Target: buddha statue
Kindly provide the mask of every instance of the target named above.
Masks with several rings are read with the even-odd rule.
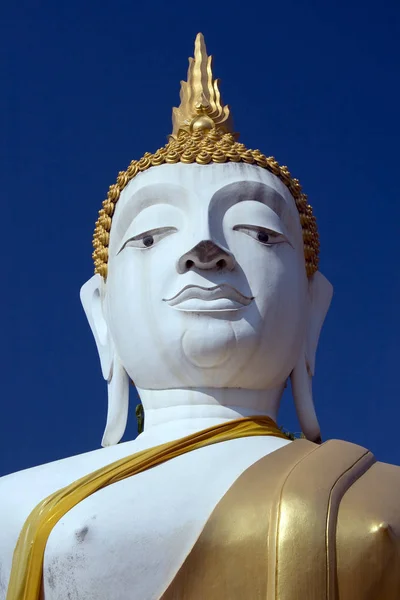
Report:
[[[342,440],[322,442],[311,390],[319,335],[332,295],[332,286],[318,270],[319,241],[315,218],[298,181],[276,160],[241,144],[233,128],[229,107],[223,104],[201,33],[196,37],[194,59],[190,59],[187,82],[181,83],[181,105],[173,111],[173,131],[165,147],[132,162],[111,187],[99,215],[94,234],[95,275],[82,286],[81,299],[96,344],[108,393],[108,415],[101,449],[9,475],[0,479],[0,600],[198,600],[242,599],[294,600],[398,600],[400,596],[400,467],[379,463],[367,449]],[[281,395],[289,379],[304,438],[291,441],[276,424]],[[136,387],[144,409],[144,431],[133,441],[119,443],[126,427],[131,381]]]

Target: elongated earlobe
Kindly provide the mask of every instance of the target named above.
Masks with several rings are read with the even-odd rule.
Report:
[[[321,435],[320,428],[316,414],[314,404],[312,390],[312,377],[307,366],[305,356],[305,352],[302,352],[296,365],[292,372],[291,377],[292,390],[297,414],[302,431],[308,440],[317,443],[321,443]]]
[[[129,400],[129,378],[116,353],[113,341],[110,334],[104,309],[106,285],[100,275],[96,274],[81,287],[81,301],[94,337],[100,359],[103,377],[107,381],[108,393],[108,403],[107,422],[102,441],[102,446],[116,445],[121,439],[125,431],[127,420]]]
[[[118,357],[114,356],[113,365],[110,379],[107,383],[108,389],[108,408],[106,425],[101,445],[104,447],[117,444],[122,438],[126,428],[129,404],[129,378]]]
[[[303,347],[291,375],[292,389],[297,414],[303,432],[307,439],[317,443],[321,442],[320,428],[315,410],[312,389],[312,377],[315,371],[315,358],[320,332],[332,298],[333,290],[332,286],[329,282],[320,272],[316,272],[310,279],[308,292],[309,300],[307,320],[307,329]]]

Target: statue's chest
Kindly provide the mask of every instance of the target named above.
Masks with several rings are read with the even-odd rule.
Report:
[[[55,527],[49,539],[45,554],[44,577],[45,600],[64,598],[71,600],[122,600],[159,598],[176,574],[195,543],[216,505],[243,471],[260,458],[287,443],[273,438],[248,438],[215,445],[184,455],[155,468],[101,490],[75,507]]]

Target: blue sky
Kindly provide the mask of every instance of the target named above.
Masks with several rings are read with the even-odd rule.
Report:
[[[2,238],[2,386],[0,430],[0,475],[96,448],[100,443],[106,415],[106,391],[91,335],[79,302],[79,287],[92,275],[91,240],[94,221],[109,185],[131,160],[162,146],[171,130],[171,108],[178,104],[179,80],[184,79],[196,32],[202,31],[214,60],[214,73],[222,79],[222,95],[231,108],[242,142],[275,157],[300,179],[317,216],[321,237],[321,270],[336,287],[333,302],[321,337],[314,385],[316,404],[324,439],[341,438],[369,447],[380,460],[400,464],[398,350],[400,335],[398,300],[400,296],[399,261],[400,192],[398,174],[400,128],[399,119],[399,63],[400,7],[396,1],[339,1],[328,3],[307,1],[205,3],[101,1],[57,3],[47,1],[10,3],[2,10],[1,55],[2,90],[0,95]],[[289,394],[285,397],[279,421],[288,429],[299,430]],[[126,440],[135,436],[134,395]]]

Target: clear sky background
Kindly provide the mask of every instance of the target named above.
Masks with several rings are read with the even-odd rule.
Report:
[[[320,341],[314,389],[323,438],[342,438],[368,447],[383,461],[400,464],[399,351],[400,242],[399,125],[400,6],[397,0],[314,2],[310,0],[289,0],[285,2],[136,2],[132,0],[6,3],[1,10],[1,90],[0,97],[2,282],[1,305],[1,350],[0,475],[99,447],[106,416],[106,392],[93,341],[79,301],[79,287],[92,275],[91,240],[95,218],[109,186],[132,159],[161,147],[171,130],[171,108],[179,103],[179,83],[185,76],[196,33],[202,31],[214,60],[214,73],[222,79],[223,98],[231,107],[242,142],[275,157],[299,178],[314,208],[321,233],[321,270],[335,286],[335,295]],[[289,393],[285,396],[279,422],[293,431],[299,430]],[[134,389],[126,440],[136,436]]]

